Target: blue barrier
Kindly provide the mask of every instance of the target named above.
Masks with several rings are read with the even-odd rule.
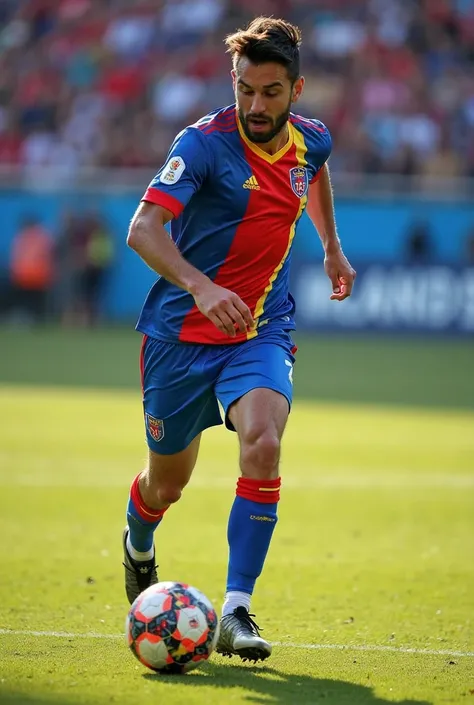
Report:
[[[0,234],[0,272],[6,269],[11,243],[24,215],[31,214],[37,217],[56,235],[59,230],[63,213],[69,210],[80,212],[94,210],[101,214],[112,233],[115,241],[116,259],[110,274],[104,302],[104,314],[112,320],[130,319],[137,316],[147,291],[156,277],[127,246],[125,241],[128,225],[146,185],[132,192],[94,191],[34,192],[18,189],[0,190],[1,229]],[[438,261],[456,266],[462,264],[467,234],[474,224],[474,204],[419,201],[405,199],[371,200],[340,198],[336,204],[338,224],[346,252],[353,261],[375,261],[389,264],[403,260],[408,229],[416,221],[427,221],[432,233],[434,257]],[[297,258],[315,258],[321,255],[321,246],[316,232],[305,214],[300,222],[295,240],[294,253]],[[332,326],[341,324],[327,323]]]
[[[341,303],[330,300],[331,286],[320,262],[309,262],[294,261],[292,268],[292,291],[297,307],[296,318],[299,331],[388,331],[397,332],[474,334],[474,267],[466,268],[443,265],[409,266],[393,264],[353,264],[357,270],[357,279],[351,298]]]

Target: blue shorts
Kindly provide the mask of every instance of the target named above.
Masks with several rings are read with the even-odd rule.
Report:
[[[204,345],[184,343],[170,343],[145,336],[142,344],[141,366],[146,435],[149,448],[156,453],[168,455],[183,451],[198,434],[208,427],[223,424],[218,401],[224,410],[226,425],[229,429],[234,430],[226,415],[231,404],[255,388],[265,388],[277,391],[287,399],[290,407],[292,400],[292,376],[295,347],[289,332],[278,330],[268,331],[250,340],[234,345]]]

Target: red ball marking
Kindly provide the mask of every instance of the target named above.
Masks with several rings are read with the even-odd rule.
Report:
[[[151,620],[147,617],[137,609],[133,611],[133,617],[137,620],[146,624]]]
[[[139,635],[135,641],[135,645],[136,644],[138,648],[142,642],[145,641],[150,642],[155,644],[160,642],[162,641],[162,637],[152,633],[146,632],[144,633]]]
[[[200,654],[196,655],[191,659],[192,661],[197,663],[197,662],[205,660],[208,660],[209,656],[209,654]]]
[[[163,611],[167,611],[171,610],[173,602],[171,594],[170,596],[169,594],[165,600],[164,600],[162,608]]]
[[[201,644],[205,643],[208,637],[209,633],[209,629],[207,627],[203,633],[200,638],[196,641],[196,646],[200,646]]]
[[[194,650],[196,643],[195,641],[189,638],[186,638],[182,639],[181,644],[188,652],[192,652]]]

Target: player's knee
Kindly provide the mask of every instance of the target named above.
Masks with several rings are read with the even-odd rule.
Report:
[[[158,500],[160,503],[160,505],[167,506],[171,504],[175,503],[181,498],[182,492],[182,488],[178,486],[174,485],[166,485],[158,488],[157,490]]]
[[[280,441],[276,433],[272,431],[266,430],[260,432],[256,431],[251,432],[245,437],[241,439],[241,468],[245,475],[262,479],[272,479],[278,471],[278,467],[280,456]]]

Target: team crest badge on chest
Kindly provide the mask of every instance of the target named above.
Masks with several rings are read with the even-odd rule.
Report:
[[[293,191],[297,197],[302,198],[305,196],[308,190],[309,181],[307,169],[303,167],[295,167],[289,170],[290,178],[290,183]]]
[[[145,416],[146,418],[146,425],[151,436],[156,443],[162,440],[164,436],[164,425],[163,420],[157,419],[146,412]]]

